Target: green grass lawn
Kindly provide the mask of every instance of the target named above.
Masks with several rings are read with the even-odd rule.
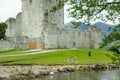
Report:
[[[24,53],[22,52],[27,50],[16,50],[14,49],[12,50],[0,51],[0,55],[6,55],[13,54],[17,54]]]
[[[93,49],[91,50],[92,56],[90,57],[89,58],[88,53],[89,49],[83,49],[75,50],[71,50],[67,49],[69,50],[63,50],[51,52],[39,54],[28,55],[24,56],[8,57],[0,57],[0,64],[68,64],[68,59],[75,56],[77,59],[77,64],[96,64],[107,63],[111,63],[112,59],[111,61],[110,57],[106,56],[108,55],[106,54],[113,55],[113,52],[105,51],[101,50],[97,50]],[[0,54],[5,54],[5,51],[4,53],[0,52]],[[9,52],[8,50],[7,54]],[[14,54],[14,51],[13,52]]]

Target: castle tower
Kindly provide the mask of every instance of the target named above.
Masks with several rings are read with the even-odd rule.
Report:
[[[64,20],[64,9],[62,8],[56,11],[51,12],[52,7],[54,7],[58,2],[58,0],[22,0],[22,27],[21,25],[22,29],[22,36],[26,36],[32,38],[38,38],[43,36],[43,34],[44,28],[48,27],[52,27],[54,26],[56,27],[63,28]]]

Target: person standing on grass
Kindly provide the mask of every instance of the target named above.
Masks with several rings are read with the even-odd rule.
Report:
[[[88,54],[89,57],[91,57],[91,51],[89,51]]]

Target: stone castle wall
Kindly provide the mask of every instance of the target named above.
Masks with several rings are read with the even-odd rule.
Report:
[[[23,3],[22,6],[22,23],[21,30],[22,28],[21,35],[22,36],[26,36],[32,38],[33,38],[41,37],[41,35],[40,35],[42,30],[42,26],[43,14],[43,9],[42,5],[43,7],[42,0],[30,0],[32,1],[28,0],[23,0],[22,3]]]
[[[57,1],[55,0],[49,0],[51,1],[45,0],[22,0],[22,12],[18,13],[18,16],[17,14],[16,19],[12,18],[8,19],[6,22],[8,25],[8,27],[6,35],[7,37],[26,36],[32,38],[39,38],[43,36],[42,33],[43,33],[43,29],[46,27],[51,26],[48,24],[52,24],[56,26],[56,27],[63,28],[64,22],[64,8],[62,8],[56,11],[51,12],[52,7],[56,5]],[[47,15],[45,15],[46,13],[47,11]],[[46,24],[48,25],[43,25]]]
[[[82,31],[84,30],[66,29],[64,29],[64,8],[60,8],[59,10],[53,11],[51,12],[52,7],[54,7],[57,3],[58,0],[22,0],[22,12],[18,13],[18,14],[16,17],[16,19],[12,18],[9,18],[6,22],[8,26],[8,28],[6,31],[6,36],[8,41],[13,43],[14,42],[15,47],[13,48],[18,49],[31,48],[29,47],[40,48],[78,48],[99,48],[99,47],[101,40],[101,31],[94,28],[90,28],[89,30]],[[4,43],[4,46],[9,46]],[[47,16],[46,14],[47,11]],[[32,45],[34,46],[29,46]]]
[[[7,37],[16,37],[21,36],[21,31],[22,19],[21,21],[22,17],[22,13],[21,12],[17,14],[16,19],[14,18],[9,18],[6,22],[7,25],[6,34]]]
[[[0,40],[0,51],[5,50],[15,49],[15,43],[5,40]]]
[[[40,48],[40,44],[41,40],[40,38],[36,38],[22,37],[7,37],[7,40],[10,42],[14,43],[15,46],[14,49],[30,49],[30,43],[36,43],[36,48]]]
[[[53,6],[55,6],[57,2],[55,1],[57,0],[23,0],[22,3],[23,3],[22,12],[22,24],[21,29],[22,27],[22,34],[20,35],[25,36],[27,36],[32,38],[36,38],[44,36],[42,35],[44,27],[48,27],[50,22],[50,24],[55,24],[57,28],[58,27],[63,27],[64,21],[64,8],[62,8],[59,10],[52,12],[49,11],[51,10]],[[48,24],[47,26],[43,25],[45,24],[43,23]],[[47,12],[47,16],[46,14]]]
[[[101,31],[99,30],[94,29],[96,28],[91,28],[88,30],[82,31],[84,30],[69,29],[61,29],[57,28],[53,27],[55,28],[48,28],[46,29],[44,37],[45,37],[45,48],[93,48],[98,49],[101,42]]]

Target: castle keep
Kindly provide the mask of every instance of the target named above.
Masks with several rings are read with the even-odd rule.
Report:
[[[55,11],[51,11],[52,7],[56,5],[58,2],[58,0],[22,0],[22,12],[18,13],[18,14],[16,17],[16,19],[12,18],[9,18],[6,22],[8,26],[8,28],[6,32],[6,40],[4,43],[8,42],[7,44],[8,48],[6,49],[34,49],[41,48],[45,49],[64,48],[99,48],[99,46],[101,42],[101,31],[96,29],[97,28],[91,28],[88,30],[67,29],[64,28],[64,9],[63,7]],[[6,46],[4,46],[0,49],[2,49]]]

